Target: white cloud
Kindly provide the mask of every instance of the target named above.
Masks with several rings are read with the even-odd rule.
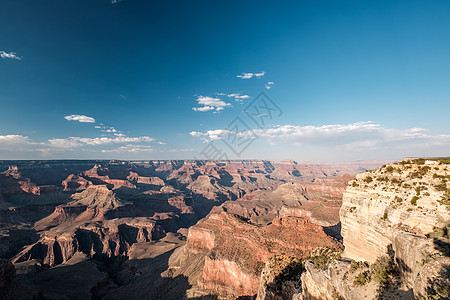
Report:
[[[207,96],[198,96],[196,100],[197,101],[199,105],[204,105],[201,107],[197,107],[191,108],[195,111],[198,111],[203,112],[212,110],[219,111],[223,110],[225,107],[229,107],[232,105],[231,104],[224,101],[219,98],[215,98]]]
[[[234,100],[238,102],[243,103],[243,100],[248,99],[251,97],[248,95],[242,95],[238,93],[234,93],[232,94],[231,94],[226,95],[230,98],[234,98]]]
[[[194,131],[190,132],[190,135],[196,137],[200,137],[204,142],[208,142],[214,140],[218,140],[222,139],[226,136],[234,135],[239,137],[250,136],[255,136],[248,132],[236,132],[225,129],[217,129],[213,130],[209,130],[205,132],[200,132]]]
[[[15,150],[13,149],[19,150],[24,146],[26,146],[31,143],[31,141],[27,136],[17,135],[0,135],[0,150]]]
[[[74,115],[70,115],[63,117],[67,120],[72,121],[77,121],[83,123],[95,123],[95,119],[94,118],[83,115],[78,115],[72,114]]]
[[[246,136],[250,137],[254,135],[261,138],[265,139],[272,145],[285,142],[291,145],[309,145],[322,147],[331,151],[334,149],[345,149],[353,151],[358,151],[384,149],[403,149],[408,150],[429,148],[436,147],[450,147],[450,135],[432,135],[428,133],[428,130],[421,128],[398,129],[386,128],[379,124],[370,121],[348,124],[338,124],[317,126],[309,125],[305,126],[287,125],[281,125],[270,128],[262,129],[255,129],[250,132],[240,132],[237,136]],[[191,136],[199,137],[204,141],[208,141],[222,139],[226,134],[233,135],[237,134],[224,129],[217,129],[204,132],[190,131]]]
[[[4,59],[9,59],[22,60],[22,58],[18,56],[17,55],[15,52],[10,52],[8,53],[4,51],[0,51],[0,57]]]
[[[254,77],[260,78],[264,76],[266,73],[267,72],[263,71],[259,73],[257,73],[245,72],[241,74],[236,76],[237,77],[243,79],[250,79]]]
[[[265,88],[269,90],[270,89],[271,89],[274,84],[274,82],[270,81],[265,85]]]
[[[193,107],[192,109],[195,111],[206,112],[204,111],[214,110],[214,107],[209,106],[205,106],[203,107]]]
[[[123,143],[151,142],[155,139],[147,136],[135,137],[119,136],[114,137],[102,137],[90,138],[74,137],[70,137],[66,139],[53,139],[49,140],[50,144],[54,143],[63,144],[69,144],[75,146],[81,146],[85,145],[96,146],[112,144]]]
[[[139,145],[126,145],[114,149],[108,150],[101,150],[102,153],[122,153],[126,152],[130,153],[147,152],[155,152],[155,148],[154,150],[151,146]]]

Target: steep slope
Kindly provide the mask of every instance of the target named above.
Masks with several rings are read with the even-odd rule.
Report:
[[[342,233],[345,248],[342,259],[334,260],[320,267],[312,261],[305,264],[307,270],[302,276],[302,299],[333,299],[338,296],[347,299],[359,299],[364,291],[366,299],[448,299],[450,295],[450,280],[449,276],[450,264],[450,240],[449,235],[450,213],[449,187],[447,181],[450,174],[450,167],[445,161],[418,159],[401,161],[399,164],[389,165],[377,170],[357,175],[356,179],[350,183],[344,195],[341,211]]]
[[[216,214],[212,214],[189,229],[186,246],[174,253],[169,269],[173,277],[180,275],[187,276],[193,287],[186,292],[189,297],[196,297],[211,294],[217,295],[221,299],[234,299],[241,296],[253,296],[257,294],[259,283],[259,275],[264,265],[271,256],[284,253],[301,257],[306,256],[318,246],[338,246],[332,239],[325,234],[320,226],[312,224],[306,219],[292,217],[280,218],[276,217],[270,225],[256,225],[243,220],[235,215],[223,212]]]

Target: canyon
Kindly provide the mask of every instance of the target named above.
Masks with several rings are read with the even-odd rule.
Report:
[[[409,297],[425,297],[430,294],[430,281],[439,289],[442,285],[441,266],[449,262],[445,252],[448,220],[447,207],[438,201],[446,192],[447,165],[438,160],[401,162],[393,165],[381,161],[349,163],[298,163],[294,161],[171,161],[0,161],[0,256],[2,263],[0,282],[0,296],[7,299],[263,299],[356,299],[364,292],[370,299],[396,292]],[[398,274],[396,278],[397,289],[380,287],[376,280],[360,286],[353,282],[360,273],[368,274],[384,255],[391,258]]]

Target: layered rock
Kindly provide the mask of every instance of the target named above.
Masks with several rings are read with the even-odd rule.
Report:
[[[38,260],[45,265],[52,266],[58,265],[66,262],[78,253],[83,253],[93,257],[96,255],[103,255],[108,258],[126,255],[128,250],[133,244],[138,243],[147,242],[158,239],[165,235],[161,227],[157,225],[155,221],[148,218],[125,218],[105,221],[100,225],[95,223],[73,226],[61,225],[45,233],[38,242],[27,247],[16,256],[13,261],[15,263],[32,260]]]
[[[449,296],[447,273],[450,268],[448,226],[450,219],[448,200],[449,188],[445,180],[450,172],[449,166],[435,161],[424,165],[424,160],[407,161],[397,164],[386,166],[381,169],[357,175],[356,179],[350,183],[344,195],[340,213],[342,225],[342,233],[345,249],[343,256],[354,261],[365,261],[374,266],[379,265],[381,257],[389,255],[394,262],[399,274],[397,282],[402,288],[397,291],[398,295],[404,294],[405,300],[413,294],[418,298],[427,297],[442,299]],[[316,269],[312,263],[306,263],[307,272],[302,276],[303,298],[333,299],[333,294],[342,296],[346,299],[360,299],[354,273],[350,271],[350,261],[341,260],[333,263],[324,270]],[[367,297],[371,300],[390,293],[393,287],[387,287],[377,285]],[[374,275],[360,275],[360,280],[366,278],[370,280]],[[373,280],[365,288],[369,288]]]
[[[11,262],[10,260],[4,259],[0,259],[0,299],[5,299],[7,296],[11,294],[14,289],[16,285],[15,281],[16,271],[14,266]]]
[[[78,191],[83,190],[94,184],[92,182],[86,179],[81,176],[73,174],[70,174],[63,182],[62,180],[62,185],[64,189],[64,191]]]
[[[140,175],[135,172],[131,172],[131,170],[129,176],[127,176],[127,180],[140,184],[147,184],[160,186],[164,186],[165,184],[163,180],[161,178],[157,177],[150,177],[138,176]]]
[[[198,261],[200,255],[203,259],[202,263],[198,267],[201,271],[199,279],[195,282],[193,288],[187,293],[193,295],[204,295],[211,294],[219,295],[221,299],[232,299],[242,296],[253,296],[257,294],[259,283],[259,275],[266,262],[274,255],[284,253],[299,257],[306,256],[318,246],[338,246],[332,239],[326,235],[321,227],[311,223],[306,219],[292,217],[280,218],[275,218],[271,224],[263,226],[250,223],[233,214],[223,212],[216,214],[211,214],[205,219],[189,229],[187,244],[185,250],[185,262],[177,267],[183,269],[183,264],[189,264],[193,261]]]

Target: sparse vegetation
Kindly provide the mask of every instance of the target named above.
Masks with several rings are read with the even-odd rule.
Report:
[[[356,276],[353,283],[356,285],[360,285],[360,286],[364,285],[369,282],[371,281],[370,275],[368,271],[366,271],[361,273]]]
[[[441,183],[434,186],[437,191],[445,191],[447,190],[447,186],[446,182],[442,181]]]
[[[394,167],[390,166],[388,166],[387,165],[386,170],[388,173],[392,173],[394,171]]]
[[[421,165],[425,164],[425,161],[427,161],[423,158],[420,158],[412,160],[413,163]]]
[[[436,200],[442,205],[445,205],[448,211],[449,209],[450,211],[450,189],[447,189],[445,193],[442,196],[440,200]]]
[[[369,266],[369,264],[367,262],[359,261],[352,260],[351,263],[351,271],[355,271],[361,268],[368,268]]]
[[[342,249],[337,250],[337,249],[332,248],[328,247],[319,247],[314,250],[309,258],[309,260],[313,262],[315,267],[323,270],[327,269],[330,264],[336,260],[341,258]]]
[[[394,264],[391,258],[387,256],[380,256],[370,267],[370,269],[371,277],[380,283],[381,286],[386,286],[389,282],[390,276],[393,274],[394,270]]]
[[[370,176],[367,177],[363,180],[367,183],[371,183],[373,180],[374,179]]]
[[[410,202],[411,202],[412,205],[417,205],[417,200],[420,198],[417,196],[413,196]]]

